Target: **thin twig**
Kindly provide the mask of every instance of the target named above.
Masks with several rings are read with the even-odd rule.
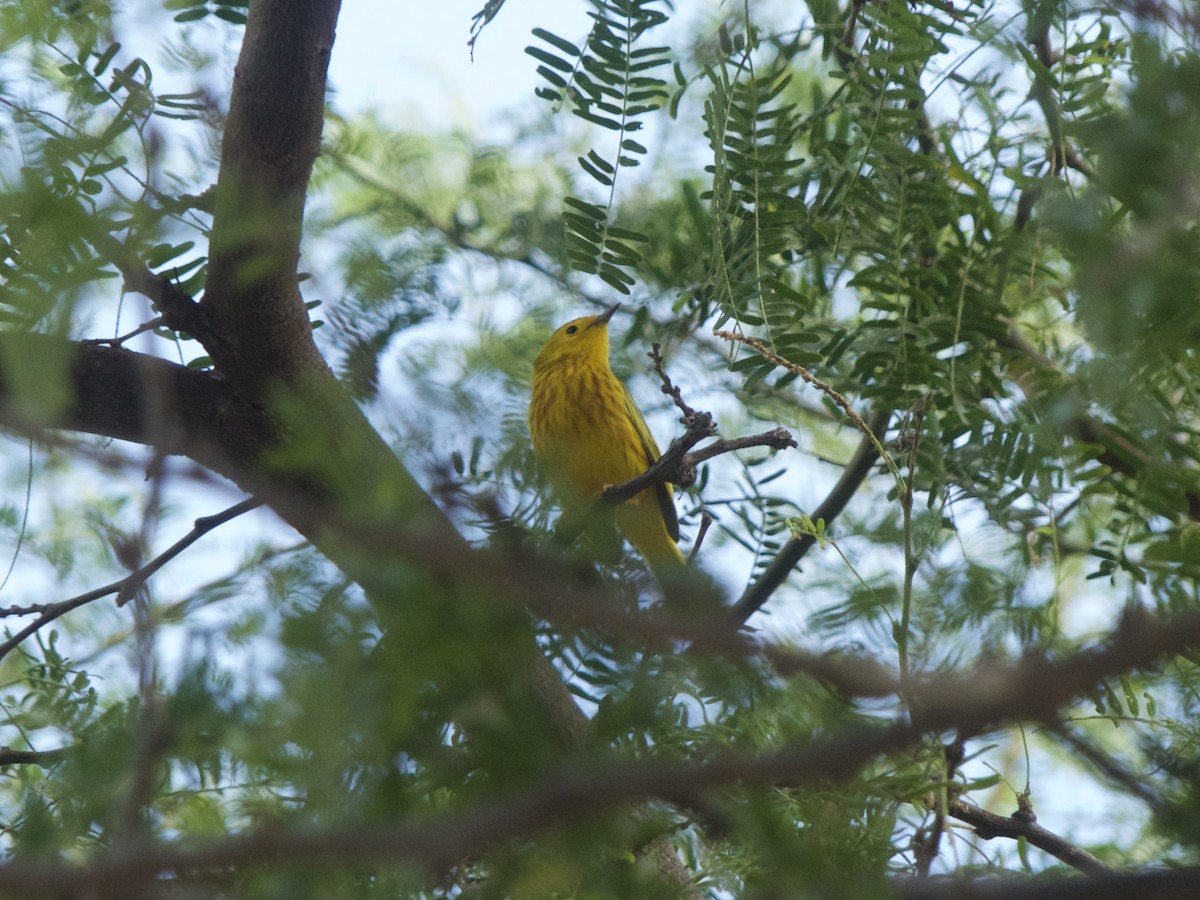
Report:
[[[903,521],[904,576],[902,592],[901,615],[896,637],[900,675],[902,683],[907,680],[910,674],[908,648],[915,574],[919,564],[919,559],[913,548],[913,487],[924,419],[930,402],[930,395],[925,395],[917,401],[905,415],[901,425],[897,443],[904,445],[908,457],[903,491],[899,495]]]
[[[1095,173],[1092,167],[1064,137],[1063,113],[1055,87],[1035,73],[1031,78],[1030,94],[1042,111],[1050,140],[1050,147],[1047,157],[1047,168],[1051,175],[1061,175],[1064,166],[1078,171],[1088,178],[1093,178]],[[1034,15],[1028,39],[1048,79],[1061,57],[1052,49],[1050,38],[1050,22],[1048,18],[1038,21],[1039,16]],[[1013,231],[1022,232],[1030,220],[1034,207],[1043,195],[1045,189],[1039,184],[1031,184],[1020,193]]]
[[[133,330],[125,334],[110,338],[84,339],[79,342],[84,344],[113,347],[120,347],[126,342],[142,334],[164,326],[166,322],[162,316],[158,316],[138,326]]]
[[[22,606],[14,605],[0,609],[0,618],[19,616],[25,616],[41,614],[52,604],[33,604],[28,606]]]
[[[716,434],[717,426],[711,413],[695,410],[686,403],[679,388],[673,384],[665,370],[660,345],[655,342],[648,354],[662,383],[661,391],[670,397],[682,414],[681,422],[685,425],[685,433],[673,441],[666,451],[644,472],[626,482],[606,487],[589,509],[562,519],[556,530],[556,539],[560,544],[569,545],[582,533],[587,524],[606,510],[625,502],[652,486],[665,483],[686,489],[695,483],[697,465],[718,455],[752,447],[763,446],[779,450],[797,447],[796,441],[786,429],[779,428],[757,435],[718,441],[700,450],[691,451],[697,444]]]
[[[687,560],[689,565],[693,562],[697,555],[708,531],[714,520],[712,516],[706,511],[702,511],[698,531]]]
[[[249,498],[215,515],[196,519],[192,530],[164,552],[125,578],[69,599],[43,606],[37,619],[0,645],[0,661],[24,640],[49,623],[56,620],[66,613],[111,594],[130,596],[168,562],[201,537],[224,523],[262,505],[262,501],[255,498]]]
[[[674,385],[665,370],[664,363],[661,353],[661,345],[657,342],[652,344],[652,348],[648,355],[654,363],[654,367],[662,382],[661,389],[663,393],[671,397],[676,407],[680,409],[686,419],[697,415],[696,411],[683,400],[680,389]]]
[[[189,295],[167,277],[154,273],[127,247],[108,232],[96,227],[87,237],[94,247],[120,271],[127,288],[149,298],[162,315],[162,320],[171,329],[186,333],[198,339],[209,350],[218,343],[215,333],[209,325],[203,308]],[[111,340],[97,343],[112,344]]]
[[[168,562],[204,535],[225,523],[263,505],[263,501],[251,497],[238,503],[219,513],[210,516],[198,518],[194,521],[192,530],[161,554],[123,580],[124,587],[121,593],[127,597],[142,586],[152,576]]]
[[[145,808],[151,802],[163,755],[170,744],[170,729],[163,700],[158,690],[154,648],[155,630],[151,615],[151,601],[144,577],[135,586],[125,585],[117,595],[115,604],[119,607],[132,599],[136,653],[138,706],[134,753],[131,769],[126,775],[126,786],[113,826],[113,844],[132,852],[149,838]],[[147,469],[151,474],[150,488],[143,511],[140,531],[133,543],[136,553],[129,566],[136,570],[141,564],[141,553],[153,544],[161,513],[161,504],[165,475],[162,453],[157,452]]]
[[[934,818],[932,826],[918,828],[911,840],[916,866],[916,877],[921,878],[929,878],[933,864],[938,857],[946,828],[946,816],[949,803],[949,786],[952,782],[956,769],[962,760],[965,737],[960,733],[953,742],[943,747],[942,761],[945,768],[938,779],[938,783],[933,790],[933,808]]]
[[[1166,801],[1147,785],[1145,778],[1127,770],[1110,757],[1064,725],[1048,729],[1053,736],[1064,743],[1086,760],[1110,781],[1145,802],[1150,809],[1156,813],[1162,810]]]
[[[556,541],[567,546],[581,534],[586,525],[605,510],[625,502],[648,488],[660,484],[670,484],[686,488],[695,482],[697,465],[720,454],[760,446],[780,450],[798,446],[790,433],[780,427],[758,435],[719,441],[698,451],[689,452],[691,447],[715,433],[716,426],[710,413],[698,412],[691,417],[684,435],[676,439],[657,461],[644,472],[626,482],[606,488],[592,506],[581,514],[574,514],[561,521],[555,532]]]
[[[855,33],[859,15],[866,0],[852,0],[848,11],[847,20],[840,40],[834,47],[835,55],[840,67],[848,73],[852,73],[852,67],[857,55],[857,51],[855,47]]]
[[[1096,417],[1084,414],[1076,414],[1068,419],[1063,427],[1078,441],[1102,447],[1095,459],[1118,473],[1136,477],[1142,475],[1146,469],[1160,465],[1143,447]],[[1051,377],[1062,391],[1079,387],[1072,375],[1059,367],[1022,334],[1015,322],[1009,319],[1007,333],[1000,341],[1001,345],[1025,357],[1034,369]],[[1188,503],[1188,517],[1200,521],[1200,492],[1187,488],[1182,492]],[[1028,400],[1037,401],[1042,399],[1030,378],[1016,378],[1016,384]],[[1173,436],[1168,436],[1168,440],[1183,444]]]
[[[33,441],[31,437],[28,441],[28,458],[23,507],[21,522],[12,556],[7,569],[0,583],[0,592],[1,594],[8,583],[16,567],[25,540],[28,532],[28,524],[31,505],[32,488],[34,479],[34,446]]]
[[[884,432],[890,417],[887,412],[881,411],[874,414],[868,426],[872,433],[863,437],[837,483],[811,516],[814,521],[823,520],[827,525],[839,516],[875,465],[881,445],[879,438]],[[814,535],[806,534],[790,539],[766,569],[729,611],[729,621],[732,626],[739,627],[763,606],[816,543]]]
[[[806,368],[772,352],[760,339],[720,330],[713,332],[717,337],[743,344],[753,349],[767,360],[797,375],[803,380],[831,398],[863,434],[875,444],[875,449],[880,458],[884,461],[896,482],[899,490],[904,490],[904,481],[895,463],[888,454],[870,426],[853,408],[849,401],[839,392],[831,386],[812,375]]]
[[[766,447],[777,450],[797,448],[798,444],[790,432],[781,427],[759,434],[738,438],[718,440],[711,444],[687,454],[684,462],[693,468],[700,463],[722,454],[755,447]]]

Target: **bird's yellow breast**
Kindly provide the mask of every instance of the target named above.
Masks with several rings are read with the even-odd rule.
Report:
[[[602,367],[569,360],[546,368],[535,374],[529,420],[533,445],[555,489],[572,505],[590,502],[606,487],[629,480],[644,471],[650,463],[642,449],[642,441],[627,412],[625,388],[604,363]]]

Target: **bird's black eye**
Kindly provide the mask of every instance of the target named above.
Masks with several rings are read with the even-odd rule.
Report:
[[[566,330],[566,334],[575,334],[578,330],[578,326],[570,325]]]

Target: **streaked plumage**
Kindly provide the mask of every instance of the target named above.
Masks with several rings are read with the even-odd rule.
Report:
[[[608,321],[619,306],[614,306],[599,315],[575,319],[556,330],[535,359],[529,422],[534,449],[568,516],[586,511],[605,487],[625,482],[646,470],[661,454],[633,398],[612,372],[609,363]],[[615,509],[616,524],[653,568],[660,581],[685,563],[677,546],[678,522],[670,485],[659,485],[642,492]]]

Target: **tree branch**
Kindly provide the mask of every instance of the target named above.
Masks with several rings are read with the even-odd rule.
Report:
[[[325,373],[325,365],[312,340],[309,319],[298,286],[297,271],[306,194],[322,131],[327,72],[340,0],[257,0],[250,4],[224,131],[220,170],[216,190],[207,284],[201,305],[221,340],[206,348],[227,378],[250,396],[260,396],[274,384]]]
[[[239,502],[219,513],[195,519],[193,529],[166,550],[125,578],[117,598],[117,606],[123,605],[161,568],[206,534],[223,524],[263,505],[261,500],[252,497]]]
[[[1149,786],[1145,778],[1126,769],[1109,756],[1070,729],[1065,723],[1050,729],[1050,734],[1088,762],[1109,782],[1143,801],[1155,813],[1161,812],[1166,804],[1165,799]]]
[[[605,488],[598,499],[585,511],[561,521],[556,529],[555,538],[560,544],[569,545],[582,533],[587,523],[603,511],[627,501],[649,487],[659,484],[670,484],[686,488],[694,483],[696,466],[705,461],[721,454],[754,447],[768,447],[779,450],[797,447],[796,441],[786,429],[778,428],[756,435],[727,440],[719,440],[701,450],[689,452],[690,448],[715,433],[717,427],[710,413],[700,412],[690,417],[684,435],[677,437],[659,459],[644,472],[626,482]]]
[[[834,488],[813,512],[811,518],[815,521],[823,519],[827,525],[837,518],[870,473],[878,458],[877,448],[891,416],[886,412],[876,412],[867,423],[872,435],[864,435]],[[806,534],[791,539],[783,546],[766,569],[730,610],[729,621],[736,626],[742,625],[767,602],[770,597],[783,583],[815,543],[815,536]]]
[[[973,826],[976,835],[985,841],[998,837],[1026,840],[1032,845],[1086,874],[1093,875],[1114,872],[1112,868],[1090,853],[1058,835],[1038,825],[1028,800],[1023,800],[1017,812],[1007,817],[997,815],[958,798],[949,805],[948,814]]]
[[[219,341],[200,305],[167,277],[154,273],[127,247],[105,230],[96,227],[87,237],[95,248],[118,269],[124,280],[125,287],[148,298],[162,315],[164,324],[171,329],[189,334],[197,339],[210,351]]]
[[[1200,894],[1200,866],[1168,869],[1156,869],[1134,872],[1111,872],[1086,878],[1042,874],[1035,879],[1024,876],[998,877],[985,879],[939,878],[926,880],[900,879],[890,885],[892,896],[898,900],[1131,900],[1188,900]]]
[[[673,384],[665,370],[659,346],[656,342],[649,353],[662,382],[661,391],[671,397],[683,415],[681,420],[685,425],[685,433],[673,441],[666,451],[644,472],[621,484],[608,486],[588,510],[559,523],[555,537],[560,544],[569,545],[582,533],[587,523],[603,511],[627,501],[648,488],[660,484],[669,484],[685,488],[695,483],[697,465],[722,454],[759,446],[782,450],[796,447],[797,443],[790,433],[781,427],[756,435],[717,441],[701,450],[691,451],[699,442],[716,434],[717,426],[711,413],[695,410],[684,401],[680,389]]]
[[[700,763],[682,764],[673,759],[597,760],[541,778],[536,784],[468,808],[383,827],[297,832],[270,825],[255,832],[184,847],[151,847],[135,855],[114,855],[81,865],[19,861],[0,865],[0,893],[68,893],[86,884],[93,896],[127,894],[131,886],[171,874],[177,876],[271,863],[307,865],[336,860],[340,864],[406,860],[437,873],[496,844],[558,825],[611,813],[652,798],[686,806],[707,799],[712,792],[730,784],[795,786],[845,781],[882,754],[913,746],[931,733],[952,729],[981,733],[1017,718],[1050,720],[1061,706],[1085,692],[1100,679],[1154,664],[1164,656],[1200,646],[1200,611],[1169,618],[1156,619],[1140,613],[1129,614],[1105,647],[1078,653],[1059,662],[1027,658],[1016,664],[986,666],[965,677],[943,676],[912,682],[910,689],[921,721],[899,720],[889,725],[860,724],[825,740],[804,739],[765,755],[725,754]],[[957,881],[958,893],[941,893],[936,880],[903,883],[902,897],[974,896]],[[1134,892],[1111,896],[1159,896],[1135,890],[1139,884],[1157,885],[1160,872],[1131,876],[1103,874]],[[1200,870],[1192,869],[1178,886],[1200,884]],[[977,815],[964,807],[962,812],[994,827],[1014,827]],[[1042,834],[1022,825],[1026,835]]]
[[[207,533],[224,523],[262,505],[260,500],[249,498],[215,515],[196,519],[192,530],[168,549],[124,578],[104,586],[60,602],[42,605],[36,609],[8,612],[4,614],[25,614],[37,612],[36,619],[0,644],[0,661],[22,642],[41,628],[71,611],[103,597],[115,594],[117,605],[121,606],[141,588],[152,575]]]
[[[0,334],[0,426],[27,433],[58,426],[152,445],[164,453],[183,453],[263,500],[365,590],[387,627],[397,624],[408,602],[446,603],[445,584],[426,581],[422,558],[397,558],[394,547],[365,552],[348,537],[348,523],[390,526],[469,555],[468,545],[374,429],[332,375],[314,344],[296,273],[305,195],[321,132],[326,71],[338,7],[336,0],[254,0],[250,8],[227,121],[210,247],[209,277],[201,307],[215,337],[210,350],[222,379],[112,347],[74,344],[38,335]],[[546,724],[568,746],[591,726],[556,672],[529,641],[531,702],[547,709]],[[47,385],[62,389],[62,404],[47,402]],[[411,579],[395,579],[396,567],[407,567]],[[137,284],[144,267],[128,266]]]
[[[644,472],[629,481],[606,488],[587,515],[593,515],[602,509],[623,503],[647,488],[662,482],[684,487],[694,484],[696,466],[718,455],[754,447],[766,447],[781,450],[797,447],[796,441],[786,429],[778,428],[756,435],[717,441],[699,450],[689,452],[691,447],[715,433],[716,426],[709,413],[701,412],[688,424],[685,434],[674,441],[660,459]]]
[[[1099,445],[1102,449],[1096,459],[1116,472],[1137,478],[1155,465],[1161,465],[1143,449],[1094,416],[1079,414],[1071,417],[1065,424],[1069,434],[1077,441]],[[1023,357],[1037,373],[1052,376],[1068,387],[1072,384],[1072,378],[1041,352],[1021,333],[1016,323],[1009,321],[1007,334],[1000,343]],[[1200,492],[1185,488],[1183,492],[1188,506],[1188,518],[1200,521]],[[1023,378],[1014,379],[1028,401],[1038,402],[1044,399],[1032,383],[1033,379],[1028,374]]]
[[[248,403],[223,380],[155,357],[93,343],[74,342],[47,335],[7,331],[0,334],[0,427],[26,434],[36,434],[45,429],[61,428],[153,446],[167,454],[182,454],[231,479],[240,480],[264,449],[278,441],[278,432],[259,408]]]
[[[6,747],[0,747],[0,766],[17,765],[36,765],[44,768],[52,766],[61,761],[71,753],[73,748],[67,747],[44,751],[18,750]]]

